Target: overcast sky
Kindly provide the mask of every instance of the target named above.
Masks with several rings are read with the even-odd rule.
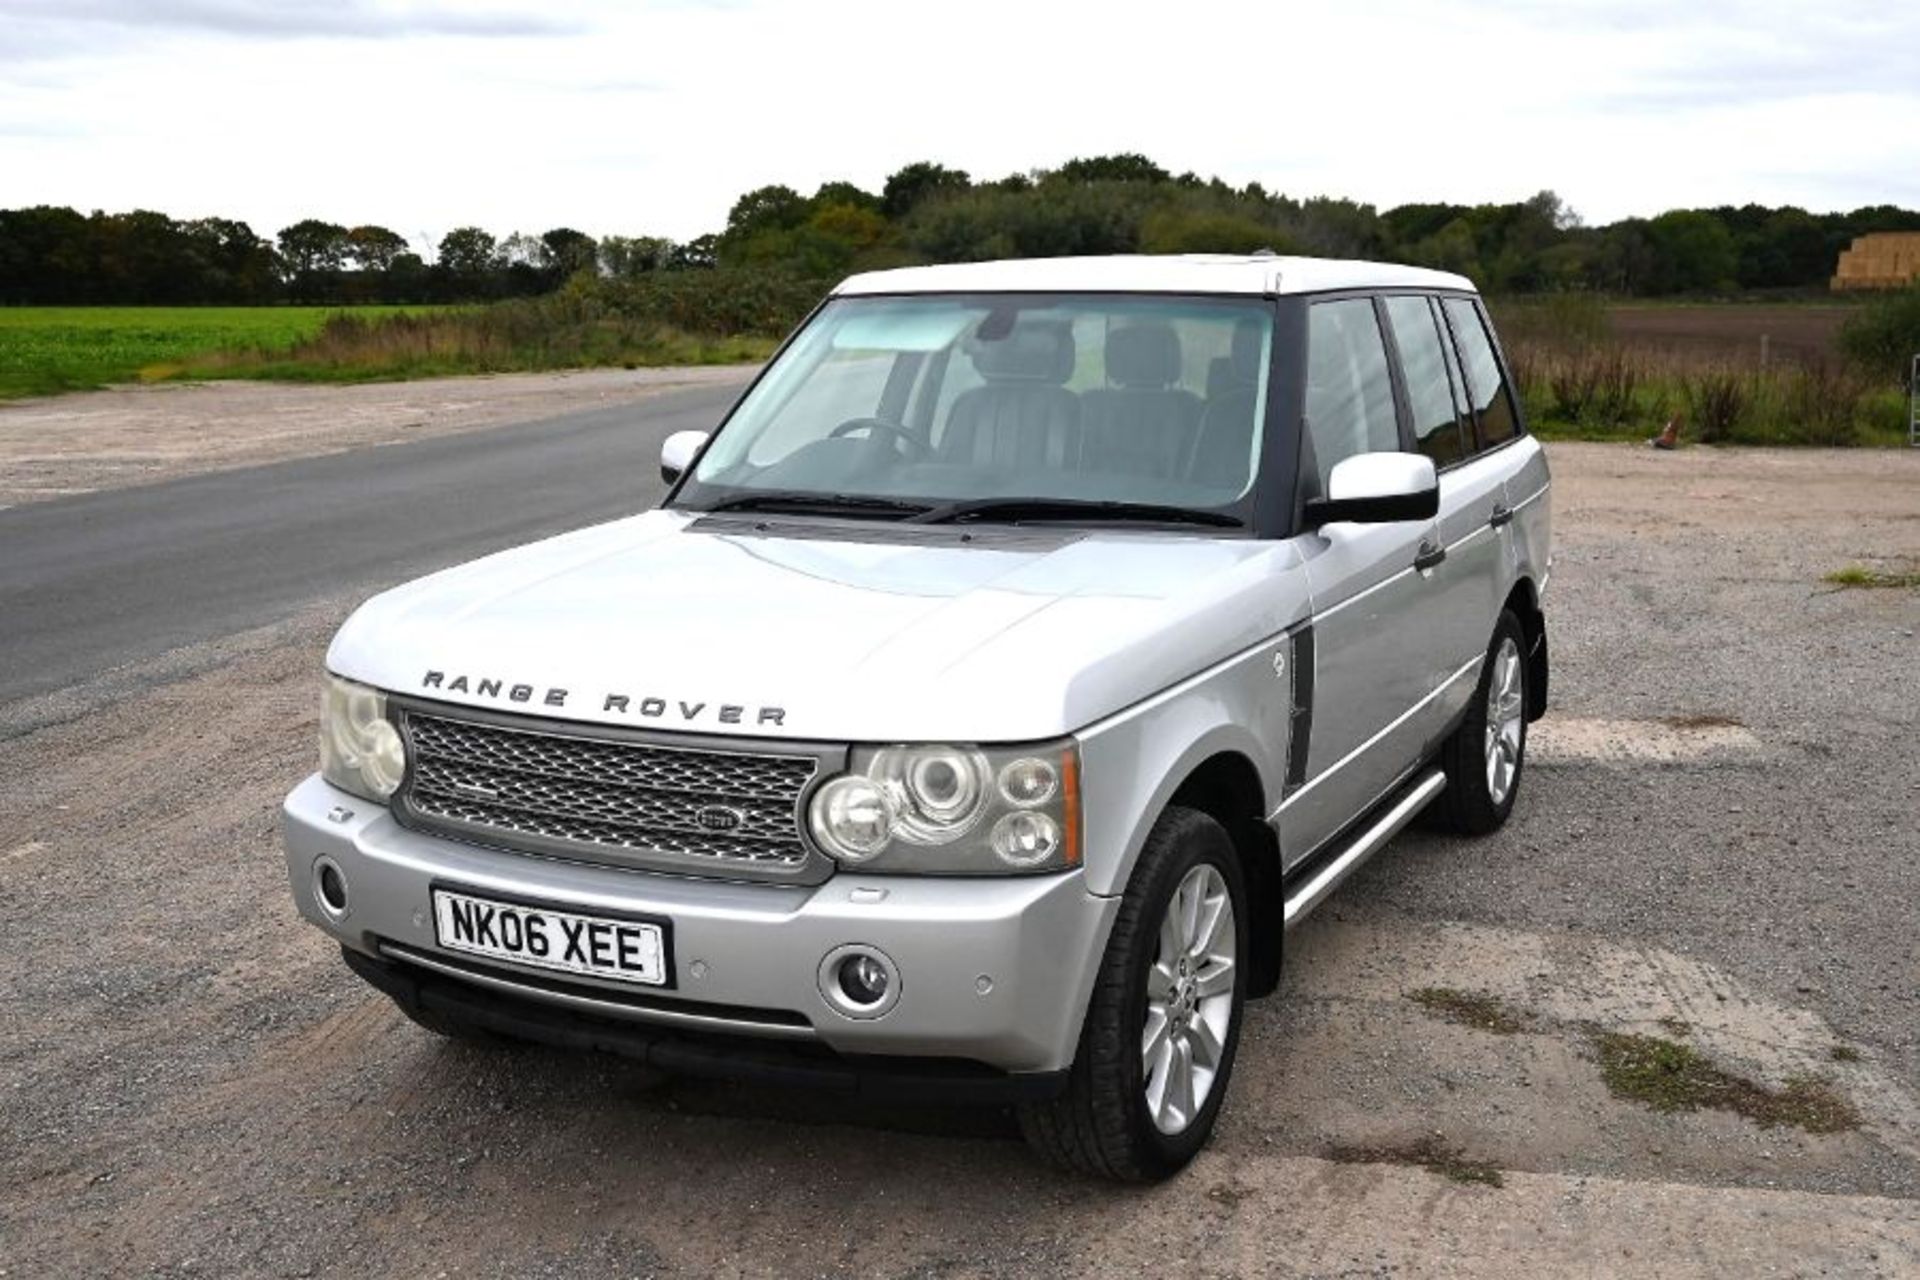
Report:
[[[39,203],[241,217],[266,235],[303,216],[386,225],[421,243],[465,223],[502,233],[570,225],[592,233],[691,235],[719,228],[740,191],[777,181],[806,192],[841,177],[874,189],[900,164],[928,157],[988,179],[1098,152],[1141,151],[1166,166],[1296,195],[1339,194],[1385,206],[1414,200],[1509,201],[1552,187],[1591,223],[1682,206],[1754,201],[1829,210],[1883,202],[1920,208],[1920,5],[1903,0],[1506,0],[1293,2],[910,0],[553,0],[510,8],[415,0],[0,0],[0,207]]]

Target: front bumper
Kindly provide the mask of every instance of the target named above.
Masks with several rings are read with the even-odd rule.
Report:
[[[965,879],[838,874],[819,886],[767,885],[696,879],[554,860],[457,843],[403,829],[383,807],[337,790],[315,775],[293,790],[284,804],[284,841],[292,893],[301,914],[357,954],[446,999],[480,991],[500,1007],[547,1022],[550,1014],[685,1036],[783,1041],[803,1053],[956,1060],[1007,1073],[1053,1073],[1070,1066],[1094,974],[1119,900],[1089,894],[1079,872],[1048,876]],[[675,987],[665,990],[604,983],[442,952],[436,945],[428,890],[434,882],[510,899],[530,899],[582,911],[661,916],[671,920]],[[839,1013],[819,990],[819,968],[826,954],[851,943],[884,951],[898,970],[900,998],[883,1016],[859,1021]],[[348,887],[346,913],[337,917],[318,902],[315,876],[323,860],[335,866]]]

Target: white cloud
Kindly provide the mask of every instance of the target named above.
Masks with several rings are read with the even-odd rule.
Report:
[[[14,19],[63,26],[91,24],[124,30],[165,30],[198,31],[245,37],[270,38],[315,36],[378,37],[418,35],[501,36],[536,36],[579,32],[579,25],[563,18],[444,4],[382,0],[335,0],[323,5],[297,0],[29,0],[11,0],[4,8]]]
[[[848,179],[876,188],[901,163],[929,157],[988,178],[1104,151],[1142,151],[1166,165],[1298,195],[1339,194],[1373,202],[1514,200],[1551,186],[1592,222],[1698,203],[1791,202],[1817,209],[1920,200],[1920,83],[1905,67],[1920,44],[1920,10],[1844,0],[1820,8],[1704,0],[1683,10],[1651,0],[1429,4],[1111,3],[1094,5],[984,0],[935,7],[853,0],[626,3],[561,0],[522,9],[351,1],[323,6],[202,0],[0,0],[0,206],[42,202],[243,217],[267,234],[303,216],[382,223],[426,239],[469,221],[501,232],[568,224],[593,232],[693,234],[719,227],[734,196],[754,185]]]

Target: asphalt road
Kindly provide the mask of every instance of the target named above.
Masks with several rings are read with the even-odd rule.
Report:
[[[732,383],[664,393],[640,405],[578,413],[505,428],[204,475],[141,487],[0,510],[0,705],[67,689],[117,667],[276,621],[315,601],[372,590],[508,546],[644,509],[662,494],[657,470],[660,441],[674,430],[713,427],[740,389]]]

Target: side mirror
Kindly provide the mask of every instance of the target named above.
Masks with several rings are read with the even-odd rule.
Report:
[[[708,433],[696,430],[686,430],[669,434],[662,443],[660,466],[661,479],[669,484],[675,483],[696,458],[708,437]]]
[[[1335,464],[1329,476],[1326,496],[1309,500],[1305,512],[1307,526],[1314,529],[1333,522],[1383,523],[1431,519],[1438,513],[1439,497],[1437,474],[1432,459],[1424,455],[1400,452],[1371,452],[1350,456]]]

